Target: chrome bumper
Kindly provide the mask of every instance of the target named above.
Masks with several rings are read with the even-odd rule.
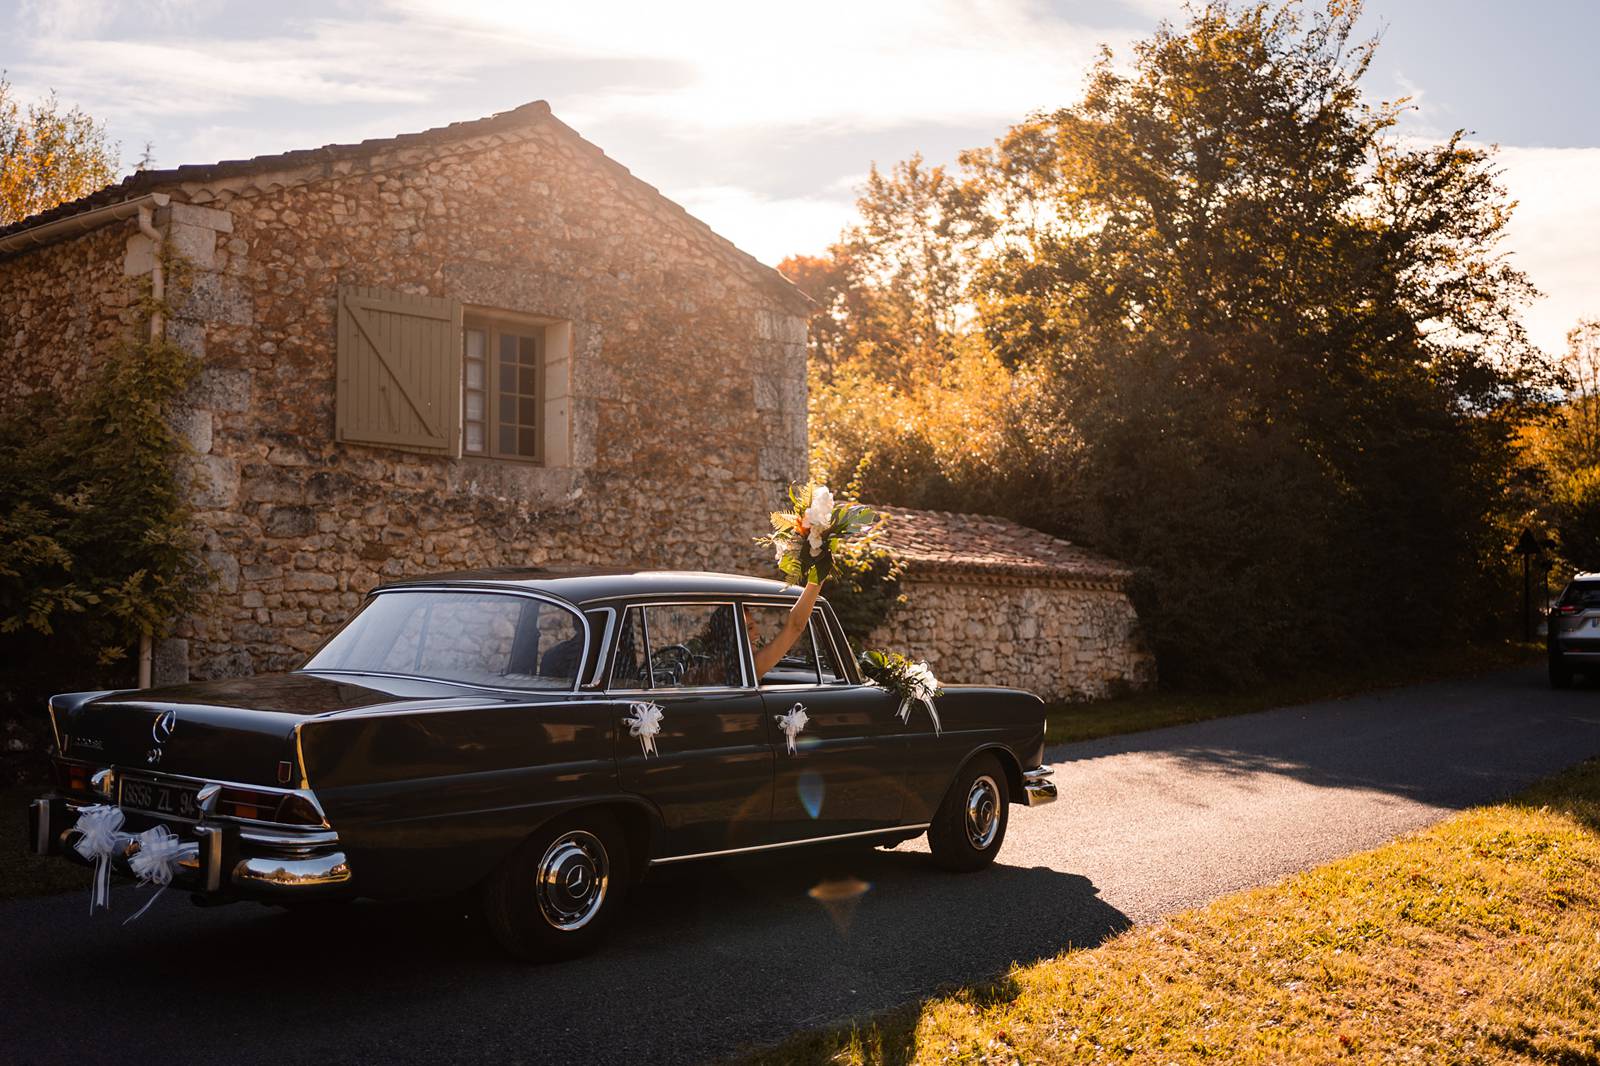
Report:
[[[1051,767],[1040,767],[1023,772],[1024,799],[1027,805],[1031,807],[1045,804],[1055,801],[1057,797],[1057,787],[1051,778],[1054,772]]]
[[[231,822],[202,825],[180,835],[195,841],[196,851],[177,860],[174,884],[216,901],[239,898],[283,900],[345,895],[352,878],[351,868],[335,834],[328,832],[308,836],[245,828]],[[90,865],[76,850],[78,805],[58,797],[44,797],[31,801],[29,815],[29,842],[35,855],[60,855],[80,865]],[[131,841],[124,849],[110,857],[113,871],[131,876],[129,863],[139,844]]]

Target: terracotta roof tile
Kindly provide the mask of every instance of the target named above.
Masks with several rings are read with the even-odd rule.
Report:
[[[880,542],[907,564],[908,572],[990,574],[1011,577],[1121,586],[1133,572],[1120,563],[1034,529],[1001,517],[892,507],[878,507],[890,517]]]

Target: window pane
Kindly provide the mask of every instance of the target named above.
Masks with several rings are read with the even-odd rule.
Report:
[[[529,396],[518,400],[518,421],[525,427],[532,427],[537,421],[537,401]]]
[[[484,449],[485,434],[483,425],[476,423],[472,423],[465,426],[465,450],[480,454]]]
[[[808,629],[802,633],[785,655],[761,680],[762,685],[818,684],[819,674]],[[788,618],[789,607],[749,605],[746,610],[750,624],[753,646],[757,649],[763,647],[780,634]]]
[[[484,366],[481,361],[469,360],[466,364],[466,387],[474,389],[484,389]]]
[[[511,334],[501,334],[499,338],[499,350],[502,363],[509,364],[515,364],[517,360],[518,338]]]
[[[485,337],[484,331],[476,329],[467,329],[465,333],[466,341],[465,354],[468,359],[482,359],[484,355]]]
[[[377,596],[306,664],[306,669],[387,672],[500,687],[562,690],[572,686],[582,653],[583,631],[574,612],[526,597],[489,593],[431,592],[393,592]]]
[[[647,607],[651,674],[654,688],[737,687],[742,683],[733,607],[729,605],[672,605]]]
[[[499,377],[499,386],[501,391],[507,393],[514,393],[516,389],[516,366],[502,365]]]
[[[498,449],[501,453],[511,455],[517,454],[517,431],[515,426],[500,426],[498,440]]]
[[[537,435],[536,430],[529,428],[523,428],[518,431],[518,437],[519,443],[518,454],[525,457],[533,458],[537,456]]]
[[[502,424],[509,425],[514,425],[516,421],[517,399],[514,395],[504,395],[500,397],[499,408],[499,419]]]
[[[535,339],[530,336],[523,336],[519,338],[519,355],[522,365],[533,366],[536,360],[536,348]]]
[[[644,663],[645,655],[645,646],[639,608],[630,608],[619,630],[611,683],[611,687],[623,689],[648,687]]]
[[[537,390],[537,373],[535,368],[529,367],[520,368],[518,379],[518,391],[524,395],[531,396],[535,395]]]
[[[827,684],[842,681],[846,679],[842,669],[835,660],[825,621],[818,610],[813,615],[810,625],[811,631],[815,637],[821,682]]]
[[[481,391],[468,391],[465,395],[465,417],[467,421],[480,422],[484,419],[484,397]]]

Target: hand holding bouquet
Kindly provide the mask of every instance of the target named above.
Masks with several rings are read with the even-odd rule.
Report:
[[[836,503],[828,486],[813,484],[789,489],[791,510],[772,514],[773,532],[760,540],[773,548],[780,572],[792,583],[801,584],[824,581],[833,569],[833,554],[848,541],[865,533],[880,518],[876,512],[860,504]]]

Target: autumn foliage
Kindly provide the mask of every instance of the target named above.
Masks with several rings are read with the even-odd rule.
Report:
[[[1323,7],[1206,4],[1137,45],[1127,64],[1104,56],[1079,103],[1027,117],[990,146],[963,154],[954,173],[916,159],[871,176],[860,202],[861,218],[824,257],[790,260],[781,267],[820,303],[813,336],[814,474],[833,478],[865,461],[865,499],[1004,514],[1109,552],[1138,568],[1135,595],[1168,680],[1229,684],[1481,633],[1501,607],[1506,514],[1517,471],[1517,431],[1548,399],[1560,375],[1523,336],[1518,311],[1534,290],[1496,251],[1511,210],[1489,152],[1457,136],[1430,145],[1402,141],[1393,130],[1404,104],[1368,101],[1359,83],[1378,43],[1352,38],[1360,5],[1336,2]]]
[[[53,94],[27,107],[18,102],[9,83],[0,76],[0,226],[14,223],[58,204],[84,196],[110,183],[116,174],[117,147],[108,141],[104,126],[77,107],[65,108]]]

